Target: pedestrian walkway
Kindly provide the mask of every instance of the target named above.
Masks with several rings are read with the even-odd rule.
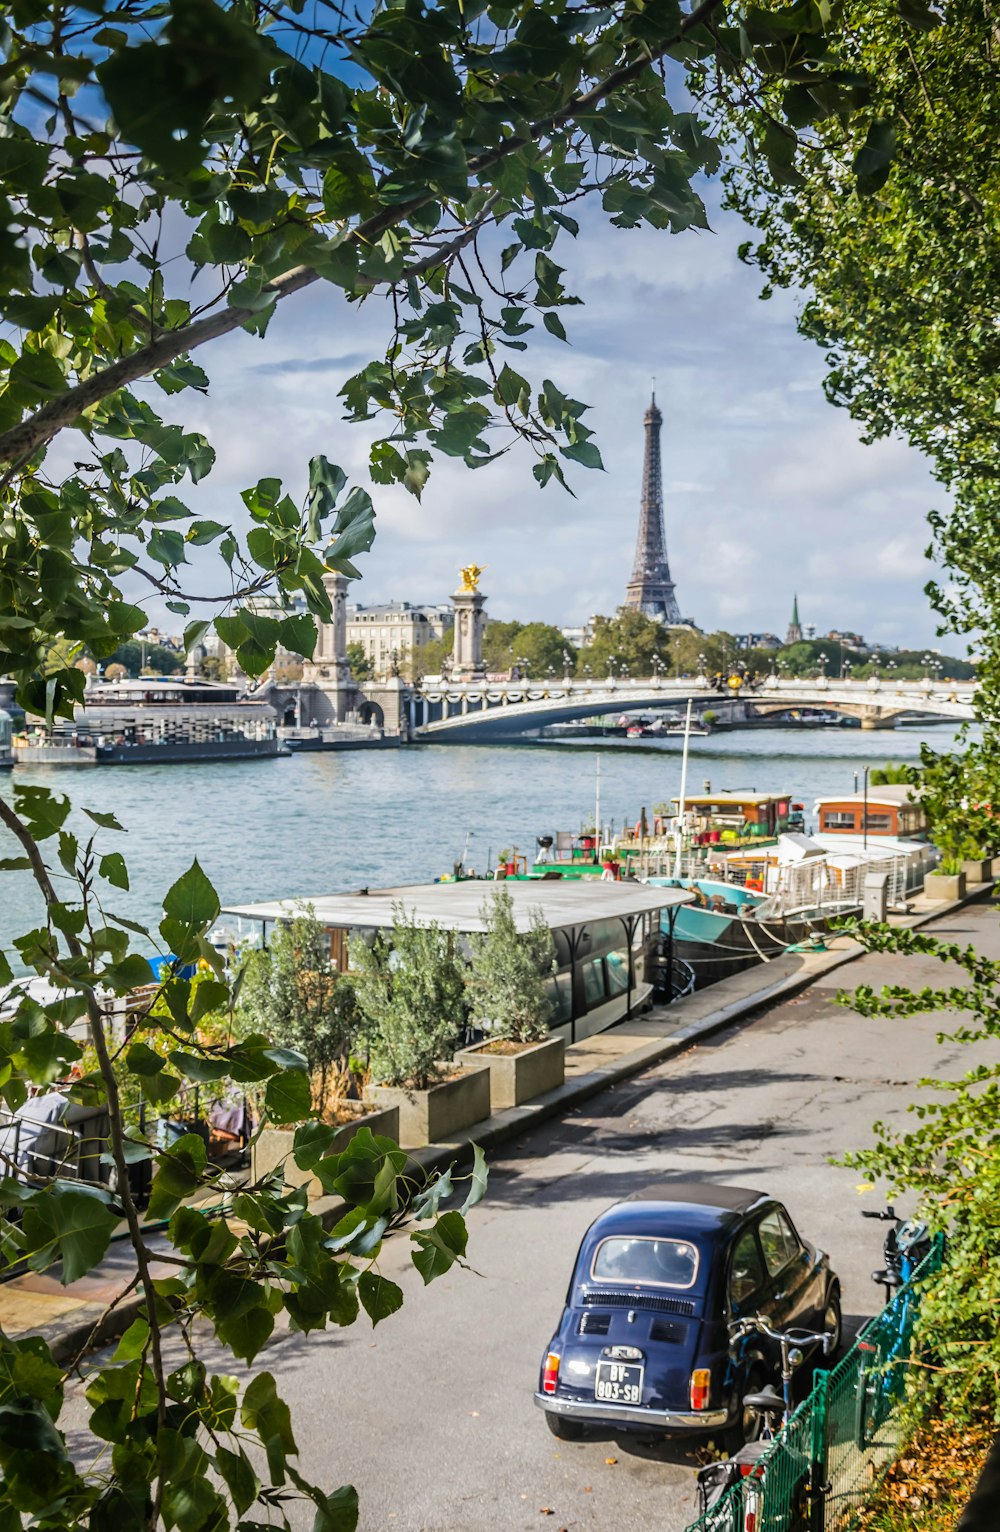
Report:
[[[531,1103],[496,1114],[446,1144],[434,1144],[414,1153],[413,1158],[429,1172],[467,1154],[473,1142],[489,1153],[548,1120],[569,1113],[590,1097],[657,1064],[731,1024],[812,985],[844,965],[859,961],[865,973],[852,974],[851,982],[868,982],[868,966],[877,964],[878,956],[862,957],[859,944],[842,937],[831,940],[826,950],[789,953],[744,971],[666,1007],[662,1007],[566,1048],[566,1084]],[[67,1363],[89,1347],[122,1334],[142,1302],[135,1290],[135,1267],[127,1241],[120,1238],[94,1272],[65,1288],[53,1272],[27,1274],[0,1285],[0,1329],[10,1338],[33,1333],[43,1333],[60,1361]],[[894,917],[894,923],[912,926],[943,917],[959,906],[934,904],[924,899],[907,917]],[[343,1203],[327,1197],[312,1204],[330,1226],[343,1214]],[[152,1251],[170,1249],[163,1233],[151,1230],[148,1242]],[[156,1276],[167,1276],[171,1269],[163,1264],[153,1271]],[[984,898],[989,886],[982,886],[972,897]]]

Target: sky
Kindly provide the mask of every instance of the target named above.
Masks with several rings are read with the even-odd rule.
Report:
[[[567,465],[575,499],[554,484],[538,489],[528,448],[517,447],[489,467],[471,473],[458,461],[437,457],[421,503],[400,488],[369,485],[366,453],[374,427],[346,423],[337,393],[345,378],[384,348],[387,316],[378,299],[352,309],[332,290],[316,286],[280,304],[264,341],[241,332],[205,348],[197,357],[213,379],[210,396],[182,395],[177,418],[207,434],[218,452],[215,470],[196,490],[184,487],[184,501],[201,515],[240,520],[239,491],[262,476],[277,475],[301,501],[310,457],[322,451],[374,495],[378,533],[350,597],[367,605],[392,599],[440,603],[456,589],[460,565],[483,564],[487,611],[496,619],[576,624],[621,605],[633,560],[641,486],[644,416],[654,375],[661,412],[665,521],[670,563],[682,612],[705,630],[785,632],[796,592],[803,624],[857,631],[874,643],[909,646],[939,642],[923,587],[932,570],[924,558],[927,511],[946,502],[919,455],[897,440],[862,446],[857,425],[822,396],[822,353],[794,329],[799,297],[784,292],[760,302],[761,277],[735,254],[747,231],[737,217],[708,205],[713,233],[615,230],[597,209],[586,217],[577,240],[562,238],[554,253],[585,306],[562,310],[571,346],[541,332],[510,363],[536,383],[550,376],[563,391],[592,405],[587,420],[604,457],[605,473]],[[151,619],[175,628],[179,621],[149,605]]]

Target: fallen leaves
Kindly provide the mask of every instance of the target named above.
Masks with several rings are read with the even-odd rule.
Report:
[[[988,1422],[975,1429],[956,1430],[943,1421],[932,1421],[917,1430],[906,1446],[905,1452],[890,1468],[870,1504],[862,1510],[857,1526],[860,1532],[937,1532],[941,1527],[951,1527],[971,1493],[992,1438],[994,1428]]]

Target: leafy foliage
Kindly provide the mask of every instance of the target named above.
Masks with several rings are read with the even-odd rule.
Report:
[[[838,998],[865,1016],[901,1021],[914,1014],[948,1011],[957,1017],[940,1039],[972,1049],[972,1063],[958,1079],[922,1079],[922,1095],[907,1108],[917,1122],[905,1131],[877,1122],[874,1148],[847,1154],[843,1161],[886,1183],[890,1195],[914,1191],[925,1214],[949,1235],[949,1257],[921,1300],[921,1325],[932,1342],[940,1370],[929,1375],[921,1405],[927,1405],[929,1394],[946,1396],[948,1419],[974,1419],[985,1411],[990,1419],[1000,1419],[1000,1343],[995,1318],[1000,1298],[1000,1267],[996,1259],[996,1210],[1000,1189],[1000,1067],[995,1044],[1000,1036],[1000,963],[965,947],[916,932],[865,924],[858,930],[867,950],[935,957],[960,972],[939,988],[884,987],[878,994],[865,985]]]
[[[556,970],[555,942],[540,910],[533,911],[529,931],[522,933],[517,928],[510,891],[501,883],[497,883],[480,909],[487,929],[470,937],[471,961],[467,977],[471,1020],[493,1039],[526,1042],[540,1041],[547,1033],[553,1004],[546,981]]]
[[[375,1083],[423,1088],[433,1082],[443,1062],[449,1061],[459,1042],[466,1012],[464,962],[454,935],[433,923],[421,926],[397,904],[390,934],[378,933],[370,947],[357,942],[352,950],[358,1004],[365,1019],[371,1075]]]
[[[322,280],[352,305],[382,299],[386,343],[342,390],[348,419],[381,421],[369,462],[375,484],[401,483],[419,499],[436,453],[481,467],[520,439],[533,454],[536,483],[565,482],[567,464],[601,469],[584,404],[513,366],[536,331],[566,341],[563,313],[577,302],[553,252],[579,229],[570,206],[592,196],[616,225],[678,231],[706,226],[696,179],[718,167],[719,146],[687,88],[711,77],[721,98],[751,101],[771,79],[798,93],[759,139],[774,170],[794,173],[799,123],[831,109],[849,119],[867,90],[837,56],[838,7],[640,0],[591,10],[548,0],[304,8],[295,0],[246,7],[212,0],[137,0],[121,7],[28,4],[5,9],[0,219],[0,673],[12,674],[29,713],[72,717],[86,681],[78,659],[109,660],[148,625],[140,596],[163,598],[194,649],[211,623],[246,675],[262,676],[280,648],[307,659],[331,607],[327,573],[352,576],[374,537],[373,502],[322,452],[294,490],[267,476],[243,492],[238,513],[224,523],[198,515],[190,496],[215,463],[210,442],[178,421],[180,394],[208,390],[202,348],[235,330],[263,338],[277,305]],[[158,936],[117,912],[129,877],[123,856],[67,829],[68,798],[18,783],[0,818],[45,900],[45,922],[16,939],[15,962],[50,978],[61,998],[43,1005],[26,997],[0,1031],[0,1095],[16,1111],[30,1082],[50,1083],[81,1060],[74,1024],[85,1021],[96,1058],[72,1093],[106,1109],[118,1192],[6,1177],[0,1185],[2,1259],[91,1270],[121,1213],[144,1307],[111,1364],[96,1367],[87,1384],[91,1431],[112,1449],[79,1469],[58,1427],[62,1386],[44,1342],[0,1342],[0,1523],[203,1531],[288,1523],[290,1498],[311,1501],[317,1532],[342,1532],[358,1520],[354,1491],[320,1489],[298,1473],[290,1414],[266,1371],[244,1391],[197,1360],[191,1327],[205,1322],[233,1356],[254,1358],[282,1310],[300,1331],[393,1313],[400,1296],[372,1267],[382,1238],[414,1214],[413,1259],[426,1282],[465,1257],[463,1212],[440,1210],[444,1187],[413,1187],[398,1149],[361,1132],[342,1156],[327,1155],[312,1122],[295,1131],[323,1186],[350,1206],[332,1238],[280,1175],[239,1191],[229,1217],[190,1206],[216,1175],[197,1134],[163,1148],[128,1131],[118,1080],[123,1067],[152,1103],[171,1101],[182,1081],[262,1087],[265,1121],[295,1123],[310,1107],[308,1060],[263,1032],[207,1037],[203,1017],[233,1012],[237,996],[207,938],[220,900],[197,862],[166,894]],[[462,974],[442,935],[399,927],[399,970],[373,953],[369,985],[386,1072],[426,1077],[462,1022]],[[146,983],[150,942],[177,955],[124,1054],[97,997]],[[151,1216],[168,1219],[178,1274],[153,1276],[128,1166],[140,1159],[152,1168]],[[863,125],[858,174],[870,181],[892,146]],[[163,1340],[175,1332],[193,1359],[170,1372]],[[202,961],[216,977],[193,987],[180,969]],[[118,832],[113,815],[90,814],[100,832]],[[478,1161],[468,1206],[485,1181]],[[207,559],[215,578],[193,577]]]
[[[268,1036],[276,1047],[294,1050],[305,1057],[312,1084],[312,1106],[320,1110],[327,1099],[330,1074],[352,1053],[358,1036],[360,1020],[352,981],[332,966],[329,934],[317,919],[311,906],[305,905],[291,920],[279,922],[271,932],[267,949],[249,953],[244,967],[239,1002],[240,1025],[248,1031]]]

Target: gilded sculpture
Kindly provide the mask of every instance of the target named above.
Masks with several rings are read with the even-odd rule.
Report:
[[[461,568],[462,587],[463,591],[473,592],[477,590],[481,576],[485,570],[485,566],[479,566],[474,563]]]

